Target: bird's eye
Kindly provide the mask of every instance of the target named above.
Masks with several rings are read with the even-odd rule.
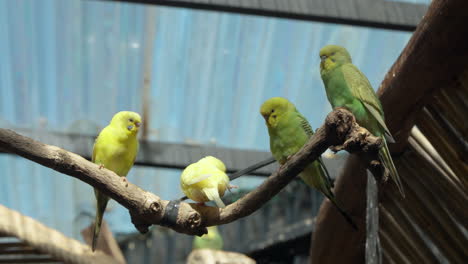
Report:
[[[274,113],[276,111],[273,109],[272,108],[271,113]]]
[[[135,121],[131,118],[128,120],[131,122]]]

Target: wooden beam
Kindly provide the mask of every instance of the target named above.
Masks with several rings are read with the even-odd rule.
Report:
[[[410,131],[423,106],[433,99],[435,92],[454,86],[459,86],[459,79],[467,67],[468,63],[468,28],[466,24],[468,1],[460,0],[446,1],[434,0],[427,13],[398,59],[387,73],[377,92],[380,97],[386,116],[386,122],[390,130],[396,138],[398,143],[394,147],[396,151],[403,151]]]
[[[468,59],[468,28],[466,24],[466,18],[468,14],[468,1],[462,0],[445,1],[441,0],[433,0],[426,14],[405,48],[386,76],[378,92],[386,115],[387,124],[397,141],[397,151],[403,151],[406,146],[409,132],[419,111],[431,99],[434,92],[456,84],[458,78],[467,65]],[[365,244],[362,239],[365,232],[365,228],[360,229],[358,233],[343,229],[341,218],[326,200],[319,211],[316,232],[313,233],[313,240],[311,248],[312,263],[363,263],[364,249]],[[360,219],[364,217],[365,207],[365,185],[362,177],[353,168],[358,161],[347,163],[343,174],[337,180],[335,192],[339,200],[346,201],[345,208],[353,208],[352,214],[358,213]],[[383,191],[389,191],[395,196],[399,194],[391,187]],[[336,248],[340,249],[340,253],[336,254]],[[353,182],[352,186],[343,186]],[[386,186],[394,186],[390,183]]]
[[[271,152],[228,148],[209,145],[202,145],[147,141],[140,141],[140,150],[135,161],[135,165],[177,169],[182,170],[187,166],[205,156],[210,155],[215,156],[220,159],[226,164],[228,173],[234,173],[271,157]],[[33,129],[11,128],[16,132],[40,141],[44,143],[57,146],[70,151],[90,160],[94,141],[96,136],[68,133],[31,130]],[[339,168],[348,155],[335,155],[331,158],[323,157],[324,162],[327,167],[332,178],[335,178],[339,172]],[[278,169],[279,165],[275,163],[259,169],[249,174],[255,176],[268,176]],[[5,153],[0,146],[0,153]]]
[[[12,249],[1,251],[0,250],[0,255],[20,255],[37,254],[41,254],[39,251],[33,248],[29,247],[25,248],[22,248]]]
[[[19,258],[0,258],[0,263],[12,264],[15,263],[60,263],[61,261],[48,257],[23,257]]]
[[[265,237],[261,240],[249,244],[246,250],[247,254],[251,256],[261,254],[265,255],[265,251],[273,250],[274,251],[282,251],[281,248],[288,248],[288,246],[284,246],[290,244],[299,239],[303,243],[294,248],[296,254],[301,251],[307,255],[307,249],[310,242],[310,235],[314,228],[315,220],[314,218],[310,217],[294,223],[289,223],[289,225],[284,226],[283,230],[278,230],[278,232],[271,232]]]
[[[183,169],[190,164],[195,162],[207,155],[211,155],[223,160],[229,173],[243,169],[251,165],[271,157],[270,153],[265,151],[245,150],[221,147],[210,145],[192,144],[144,141],[140,141],[140,149],[135,162],[136,165],[178,169]],[[11,128],[16,132],[28,137],[38,140],[44,143],[57,146],[70,151],[90,160],[93,147],[96,136],[70,133],[53,132],[38,130],[15,128]],[[257,176],[270,176],[279,166],[275,163],[259,169],[251,174]],[[3,152],[0,145],[0,153]]]
[[[7,242],[5,243],[0,243],[0,251],[5,249],[14,248],[18,248],[27,246],[28,245],[22,242]]]
[[[341,24],[397,30],[410,31],[414,30],[427,9],[427,5],[399,2],[367,0],[328,0],[324,1],[314,0],[293,0],[283,1],[263,0],[253,1],[231,0],[228,1],[216,0],[120,0],[108,0],[106,1],[124,2],[159,5],[216,11],[273,17],[323,22],[328,23]]]
[[[359,230],[355,232],[349,225],[328,199],[325,199],[320,208],[316,220],[315,230],[312,234],[311,253],[311,263],[364,263],[365,259],[364,250],[366,230],[365,221],[367,176],[365,166],[361,164],[359,156],[355,155],[350,156],[343,167],[342,172],[335,182],[334,192],[337,199],[341,204],[344,210],[348,212],[358,226]],[[339,254],[336,252],[339,248]]]

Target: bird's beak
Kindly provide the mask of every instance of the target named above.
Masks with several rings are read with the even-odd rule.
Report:
[[[268,122],[269,116],[268,114],[264,114],[262,113],[263,118]]]
[[[323,70],[326,63],[327,56],[323,55],[321,56],[320,57],[321,60],[320,65],[320,69]]]
[[[141,125],[141,123],[139,122],[135,122],[135,126],[138,127],[142,126]]]

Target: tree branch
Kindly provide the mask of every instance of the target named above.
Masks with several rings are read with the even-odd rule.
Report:
[[[153,224],[166,226],[178,232],[193,235],[201,235],[207,233],[206,226],[225,224],[249,215],[257,210],[275,195],[301,172],[307,164],[316,159],[330,146],[335,146],[335,149],[345,149],[350,152],[363,152],[373,156],[378,149],[382,140],[373,136],[366,130],[357,124],[353,115],[345,109],[336,109],[327,116],[324,124],[317,131],[305,146],[267,179],[260,186],[237,201],[224,208],[211,207],[177,201],[166,201],[151,193],[143,190],[134,184],[124,181],[113,172],[88,161],[80,156],[57,147],[44,144],[6,129],[0,129],[0,148],[81,180],[91,185],[118,202],[129,210],[134,224],[140,232],[146,232],[149,226]]]

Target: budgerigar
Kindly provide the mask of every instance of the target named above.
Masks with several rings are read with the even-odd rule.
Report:
[[[187,197],[197,202],[202,203],[210,201],[214,201],[218,207],[226,207],[220,197],[224,195],[225,191],[230,188],[229,182],[229,178],[226,174],[226,167],[222,161],[212,156],[208,156],[201,159],[197,162],[192,164],[185,168],[181,175],[181,180],[180,185],[182,190]]]
[[[374,135],[382,137],[383,141],[382,147],[379,152],[379,158],[387,172],[396,184],[403,197],[404,197],[403,187],[387,146],[387,141],[394,142],[394,141],[384,121],[384,113],[380,102],[366,77],[352,62],[351,57],[346,49],[340,46],[334,45],[327,45],[320,50],[320,56],[321,60],[320,67],[320,71],[323,82],[325,86],[327,97],[333,108],[339,107],[343,107],[351,111],[356,118],[358,124],[364,127]]]
[[[261,115],[264,117],[270,138],[270,148],[273,155],[280,164],[284,164],[288,158],[300,150],[313,134],[313,131],[307,120],[301,114],[291,102],[284,98],[279,97],[275,97],[269,99],[262,104],[260,111]],[[319,158],[307,166],[299,175],[306,184],[318,190],[322,193],[330,200],[349,223],[357,230],[357,227],[348,214],[339,206],[331,189],[332,183],[327,170],[323,163],[322,159]]]
[[[218,226],[212,226],[208,227],[208,233],[203,235],[200,237],[196,236],[194,237],[192,249],[209,249],[222,250],[223,246],[223,240],[218,230]]]
[[[114,115],[109,125],[102,130],[96,140],[94,145],[92,159],[93,162],[114,172],[119,176],[125,177],[133,165],[138,151],[138,144],[137,135],[141,122],[141,118],[138,113],[127,111],[121,111]],[[94,189],[97,202],[97,207],[95,223],[92,244],[92,250],[95,250],[104,212],[109,199],[109,197]]]

